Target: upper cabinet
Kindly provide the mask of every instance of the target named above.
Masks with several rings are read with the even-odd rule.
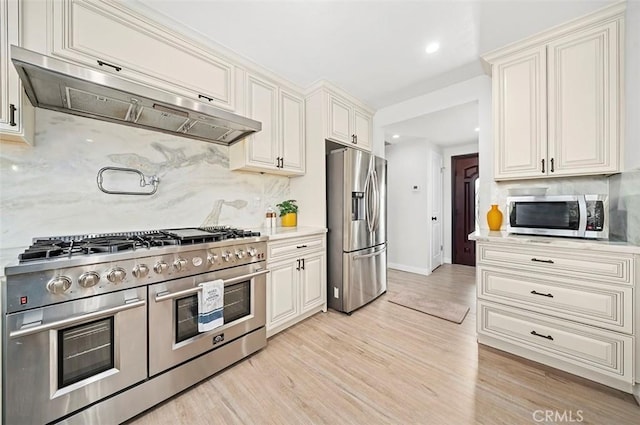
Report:
[[[40,31],[46,31],[48,54],[70,61],[87,65],[107,72],[111,72],[134,81],[165,90],[230,110],[235,110],[234,82],[235,74],[234,65],[215,55],[209,50],[128,9],[117,2],[109,2],[98,0],[62,0],[51,2],[48,11],[50,25],[44,27]]]
[[[0,53],[0,140],[5,141],[25,142],[30,144],[34,143],[34,109],[24,93],[21,82],[10,60],[10,45],[22,45],[22,30],[23,4],[22,0],[7,0],[0,3]]]
[[[621,170],[622,149],[621,130],[622,51],[624,4],[611,7],[543,34],[482,56],[491,66],[493,81],[493,117],[495,160],[494,179],[499,180],[615,173]]]
[[[355,146],[367,150],[371,150],[372,118],[372,114],[334,93],[327,93],[327,107],[328,105],[327,122],[328,126],[326,138],[340,143]]]
[[[235,170],[254,171],[293,176],[305,174],[305,105],[303,97],[292,90],[279,86],[268,80],[252,73],[247,73],[245,93],[245,112],[248,117],[262,122],[262,130],[239,142],[230,147],[230,169]]]

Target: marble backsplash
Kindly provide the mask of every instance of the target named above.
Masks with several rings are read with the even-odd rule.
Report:
[[[640,171],[631,171],[615,175],[610,178],[610,239],[623,241],[640,246]]]
[[[221,224],[245,227],[258,227],[263,224],[265,209],[289,197],[289,179],[285,177],[230,171],[228,167],[228,147],[41,109],[36,109],[36,146],[8,143],[0,143],[0,228],[2,250],[29,245],[32,237],[109,232],[115,232]],[[99,191],[96,180],[98,171],[105,166],[128,167],[138,169],[147,176],[156,175],[160,180],[157,194],[150,196],[109,195]],[[104,173],[104,185],[113,190],[149,191],[152,187],[140,188],[136,174]]]

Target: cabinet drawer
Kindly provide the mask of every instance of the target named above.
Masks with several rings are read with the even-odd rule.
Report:
[[[613,330],[628,333],[632,332],[633,313],[632,309],[633,301],[632,288],[623,286],[559,278],[555,277],[551,279],[543,274],[535,275],[514,270],[483,267],[478,268],[479,275],[478,297],[504,303],[513,303],[530,310]]]
[[[279,241],[271,242],[268,243],[268,256],[267,258],[269,262],[293,256],[303,256],[308,253],[325,250],[325,235],[315,235],[306,237],[296,238]]]
[[[478,305],[478,332],[511,343],[529,350],[567,362],[617,379],[632,380],[632,346],[634,341],[632,337],[590,327],[525,311],[480,301]]]
[[[564,276],[597,281],[601,280],[611,283],[616,283],[632,285],[633,269],[633,256],[629,255],[590,251],[579,251],[575,249],[562,249],[558,248],[529,246],[523,247],[511,245],[499,245],[479,244],[478,253],[479,265],[489,265],[511,267],[520,270],[527,270]]]

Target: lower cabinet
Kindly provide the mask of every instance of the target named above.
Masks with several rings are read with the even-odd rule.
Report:
[[[587,249],[554,247],[549,244],[528,244],[500,242],[487,242],[479,240],[477,244],[477,320],[478,342],[539,362],[630,393],[634,391],[635,378],[634,374],[635,350],[634,331],[635,285],[638,274],[638,258],[632,254],[609,251],[604,244],[600,249]]]
[[[270,272],[267,278],[267,336],[271,336],[308,317],[320,311],[326,311],[326,255],[323,242],[320,250],[302,252],[298,255],[285,255],[284,258],[277,256],[268,259],[267,266]],[[295,238],[288,240],[275,242],[283,247],[290,243],[293,248],[305,245],[300,243],[300,239]],[[325,235],[319,235],[323,240]]]

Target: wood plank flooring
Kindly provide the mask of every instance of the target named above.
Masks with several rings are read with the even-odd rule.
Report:
[[[130,421],[130,425],[205,424],[522,424],[579,422],[585,424],[635,425],[640,423],[640,409],[630,395],[476,344],[475,268],[445,264],[428,277],[390,270],[388,293],[349,316],[331,310],[317,315],[271,338],[266,348],[241,362]],[[433,294],[472,307],[463,323],[459,325],[388,302],[389,296],[402,291]],[[547,409],[553,415],[544,419]]]

